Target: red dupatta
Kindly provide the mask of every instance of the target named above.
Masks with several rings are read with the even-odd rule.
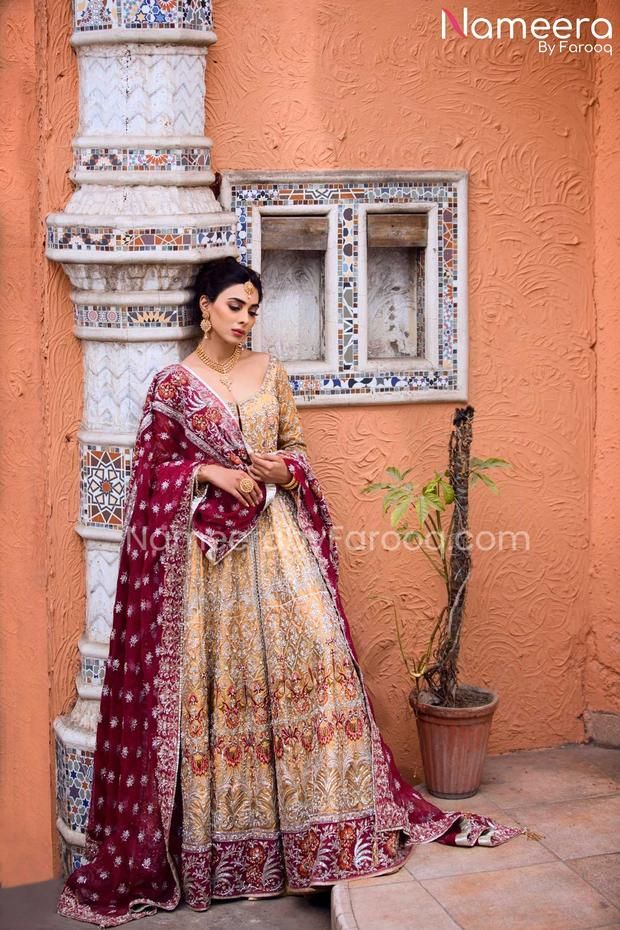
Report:
[[[175,363],[156,373],[149,386],[137,435],[125,509],[113,621],[97,731],[92,790],[85,839],[85,863],[69,876],[58,900],[58,913],[107,928],[155,913],[159,909],[173,910],[182,900],[179,838],[172,828],[177,792],[180,740],[180,680],[185,571],[189,534],[193,529],[207,557],[218,562],[253,529],[268,499],[268,486],[260,482],[261,496],[258,506],[243,506],[230,494],[210,484],[196,495],[194,480],[199,465],[209,463],[245,469],[252,463],[238,422],[222,401],[183,366]],[[442,811],[421,797],[403,778],[374,721],[374,711],[364,685],[371,721],[377,830],[404,829],[408,845],[433,840],[451,844],[474,845],[484,832],[493,846],[523,831],[500,826],[482,816]],[[308,539],[336,608],[356,666],[362,675],[338,589],[338,554],[326,500],[305,454],[298,450],[278,450],[300,484],[295,493],[297,523]]]

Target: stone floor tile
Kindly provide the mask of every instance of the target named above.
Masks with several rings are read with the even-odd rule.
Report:
[[[381,886],[380,891],[371,887],[355,887],[354,882],[349,885],[352,910],[358,926],[364,930],[431,930],[460,930],[459,925],[450,917],[436,900],[416,881],[405,883]]]
[[[464,930],[584,930],[602,927],[620,919],[620,912],[563,863],[556,861],[526,867],[474,874],[422,880],[422,884]]]
[[[620,749],[610,748],[598,746],[591,744],[585,744],[573,747],[568,747],[573,754],[577,754],[581,757],[597,767],[609,777],[615,780],[617,784],[620,784]]]
[[[567,865],[587,881],[613,904],[620,908],[620,853],[601,855],[577,859],[567,860]]]
[[[609,757],[598,756],[599,762],[594,763],[594,755],[578,752],[579,747],[563,747],[557,749],[537,750],[490,757],[485,762],[481,791],[484,797],[488,797],[502,807],[508,809],[547,800],[559,801],[618,793],[618,783],[612,776],[611,769],[605,770],[604,765],[610,765]],[[470,804],[474,803],[474,798],[468,799]],[[617,750],[605,750],[612,753]]]
[[[144,930],[205,930],[229,930],[243,926],[267,930],[329,930],[446,930],[507,930],[620,930],[620,880],[617,873],[620,845],[616,837],[620,812],[616,781],[620,781],[620,751],[584,744],[556,749],[514,753],[488,758],[482,787],[474,797],[460,801],[434,798],[420,786],[422,793],[441,809],[472,811],[495,818],[502,823],[524,825],[545,835],[540,842],[517,837],[497,848],[456,848],[437,843],[417,845],[402,869],[390,875],[338,883],[331,892],[305,898],[295,896],[249,901],[214,902],[209,912],[194,912],[183,904],[174,912],[150,916]],[[67,920],[54,912],[62,881],[53,881],[0,890],[0,930],[84,930],[85,923]]]
[[[541,842],[561,859],[574,859],[620,852],[620,796],[591,798],[534,805],[512,809],[511,812],[520,822],[544,836]]]

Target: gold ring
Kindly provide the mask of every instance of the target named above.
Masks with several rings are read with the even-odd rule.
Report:
[[[243,492],[248,492],[253,490],[255,486],[253,480],[247,477],[245,477],[240,480],[239,489]]]

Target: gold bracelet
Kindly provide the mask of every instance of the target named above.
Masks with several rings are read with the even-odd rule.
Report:
[[[285,484],[281,485],[282,488],[287,490],[291,490],[298,486],[299,483],[295,477],[294,475],[291,480]]]

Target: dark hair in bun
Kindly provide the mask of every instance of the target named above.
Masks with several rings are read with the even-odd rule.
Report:
[[[249,280],[257,289],[260,302],[262,298],[262,288],[260,276],[254,269],[245,265],[232,256],[228,256],[212,260],[200,265],[195,284],[195,308],[200,313],[199,302],[201,295],[206,295],[210,301],[214,301],[223,290],[237,283],[244,283]]]

